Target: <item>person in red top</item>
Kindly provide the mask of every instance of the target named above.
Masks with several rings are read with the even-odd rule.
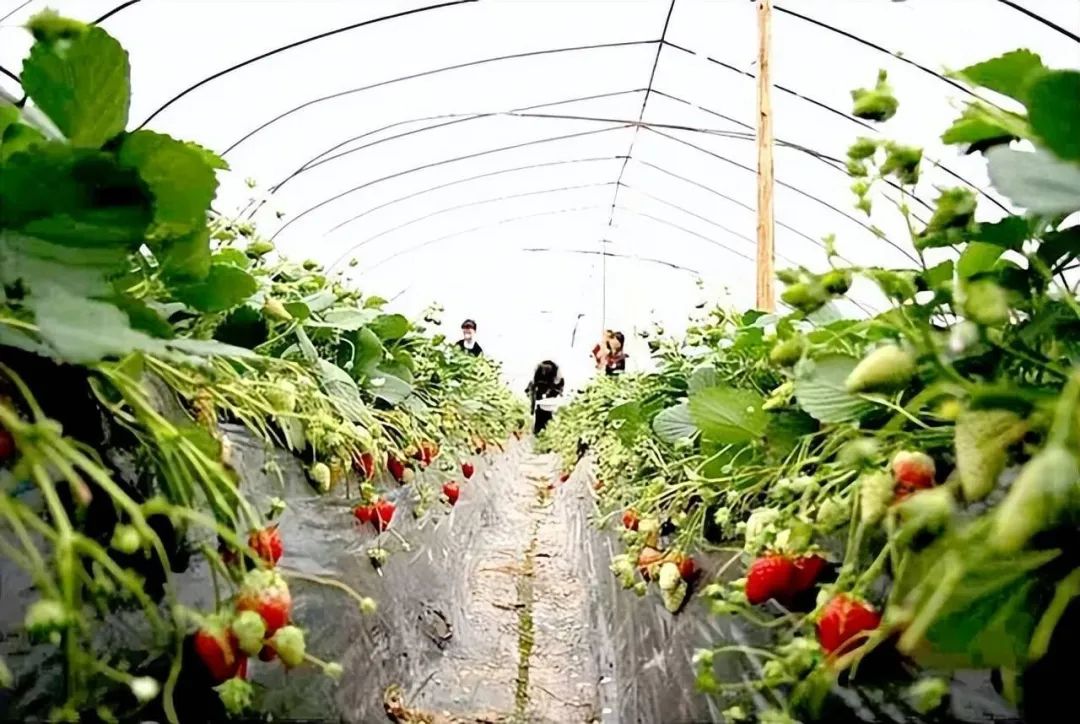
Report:
[[[592,354],[597,370],[605,369],[607,365],[607,359],[611,352],[611,343],[614,338],[615,333],[611,330],[606,330],[602,341],[592,349]]]
[[[606,357],[605,364],[605,373],[608,375],[615,375],[625,372],[627,355],[624,350],[625,336],[620,332],[613,332],[609,344],[609,351]]]

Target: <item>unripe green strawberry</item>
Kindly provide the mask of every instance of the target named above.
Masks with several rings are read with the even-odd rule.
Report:
[[[858,480],[860,518],[863,524],[868,525],[876,523],[882,519],[893,497],[894,482],[892,476],[883,471],[864,473]]]
[[[288,380],[276,380],[272,385],[265,393],[266,399],[273,407],[276,412],[286,414],[294,412],[297,404],[297,391],[295,386]]]
[[[898,542],[905,544],[920,533],[937,534],[947,526],[953,515],[955,507],[952,491],[947,487],[940,487],[920,490],[909,495],[896,505],[895,509],[902,524],[896,535]]]
[[[271,242],[264,240],[255,240],[248,245],[245,251],[246,254],[251,257],[260,257],[272,251],[275,247]]]
[[[852,272],[847,269],[833,269],[822,276],[821,281],[824,287],[830,294],[837,295],[843,295],[849,290],[852,282]]]
[[[231,628],[236,638],[240,649],[249,655],[255,656],[262,650],[264,638],[266,634],[266,625],[262,617],[255,610],[246,610],[240,612],[233,621]]]
[[[688,587],[685,581],[680,578],[675,586],[669,589],[661,589],[661,598],[667,611],[674,613],[678,612],[686,598],[688,591]]]
[[[253,689],[251,684],[240,677],[232,677],[214,688],[227,712],[234,716],[240,716],[252,706],[253,700]]]
[[[263,307],[263,312],[267,317],[281,321],[290,321],[294,318],[292,316],[280,301],[272,297],[267,297],[264,302]]]
[[[677,564],[669,561],[662,564],[658,578],[659,587],[665,591],[673,590],[683,579]]]
[[[786,285],[792,285],[803,281],[805,274],[799,270],[795,269],[782,269],[775,272],[777,279]]]
[[[40,599],[32,604],[27,611],[24,621],[24,625],[32,640],[49,640],[55,643],[59,641],[59,634],[72,622],[64,605],[58,601],[50,599]]]
[[[270,642],[286,667],[292,668],[301,664],[304,660],[306,651],[304,633],[300,628],[290,625],[280,629],[275,633]]]
[[[780,366],[789,367],[797,363],[801,358],[806,347],[806,343],[805,339],[801,334],[779,342],[770,350],[770,361],[775,364]]]
[[[110,545],[114,549],[119,552],[128,555],[133,554],[141,548],[142,544],[142,539],[138,531],[134,526],[128,525],[117,525],[114,530]]]
[[[828,295],[823,286],[815,282],[800,282],[787,287],[781,295],[782,301],[793,308],[808,314],[820,309],[828,300]]]
[[[885,121],[891,118],[896,113],[899,104],[887,82],[887,73],[883,69],[878,72],[877,83],[873,89],[857,89],[850,92],[854,102],[852,111],[852,115],[866,120]]]
[[[303,261],[302,265],[304,269],[310,271],[319,268],[319,264],[316,260],[308,259]]]
[[[130,690],[137,701],[144,704],[153,700],[160,692],[160,682],[152,677],[147,676],[133,677],[129,682]]]
[[[966,284],[963,289],[964,296],[963,307],[964,315],[969,319],[981,325],[989,327],[998,327],[1008,323],[1010,316],[1010,309],[1008,292],[992,280],[988,279],[980,279]]]
[[[910,352],[896,345],[885,345],[874,350],[860,361],[847,378],[845,385],[848,392],[853,394],[866,392],[889,391],[902,387],[910,381],[916,372],[916,360]]]
[[[849,148],[847,152],[848,158],[856,160],[864,160],[874,155],[878,147],[879,142],[873,139],[865,137],[859,137]]]
[[[321,492],[327,492],[330,490],[332,478],[329,466],[324,463],[320,462],[314,464],[310,469],[310,474],[312,479],[316,484]]]
[[[950,685],[946,679],[939,677],[933,677],[917,680],[907,690],[905,698],[911,707],[920,714],[924,715],[941,707],[950,691]]]
[[[1023,438],[1027,430],[1027,424],[1016,414],[1007,410],[969,410],[960,414],[956,422],[955,437],[956,466],[965,500],[970,502],[980,500],[992,491],[1008,460],[1008,449]]]
[[[1027,463],[996,510],[991,539],[993,547],[1003,553],[1014,553],[1023,548],[1034,535],[1057,524],[1067,515],[1074,515],[1080,506],[1080,472],[1075,455],[1063,446],[1050,445]]]

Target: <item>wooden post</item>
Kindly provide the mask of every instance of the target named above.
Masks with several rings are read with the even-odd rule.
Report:
[[[775,311],[774,276],[774,221],[773,200],[774,176],[770,62],[771,48],[771,22],[772,0],[758,0],[757,13],[759,36],[757,103],[758,180],[757,197],[757,246],[756,305],[759,310],[770,312]]]

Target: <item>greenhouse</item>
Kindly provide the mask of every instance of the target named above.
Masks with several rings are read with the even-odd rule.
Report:
[[[1080,632],[1080,1],[1071,0],[0,0],[0,721],[249,721],[643,723],[1066,722]]]

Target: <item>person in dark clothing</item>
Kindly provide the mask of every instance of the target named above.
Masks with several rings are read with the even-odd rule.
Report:
[[[456,343],[458,348],[473,356],[480,356],[484,353],[481,347],[475,340],[476,324],[472,319],[468,319],[463,322],[461,327],[462,333],[462,339]]]
[[[545,360],[537,366],[532,380],[526,389],[526,394],[530,396],[531,410],[534,415],[534,434],[539,434],[554,415],[552,411],[544,409],[537,404],[539,400],[557,397],[562,394],[564,387],[564,381],[561,376],[558,366],[550,360]]]
[[[624,350],[625,336],[620,332],[614,332],[608,342],[609,348],[609,352],[606,358],[605,371],[607,375],[613,375],[625,372],[627,355]]]

